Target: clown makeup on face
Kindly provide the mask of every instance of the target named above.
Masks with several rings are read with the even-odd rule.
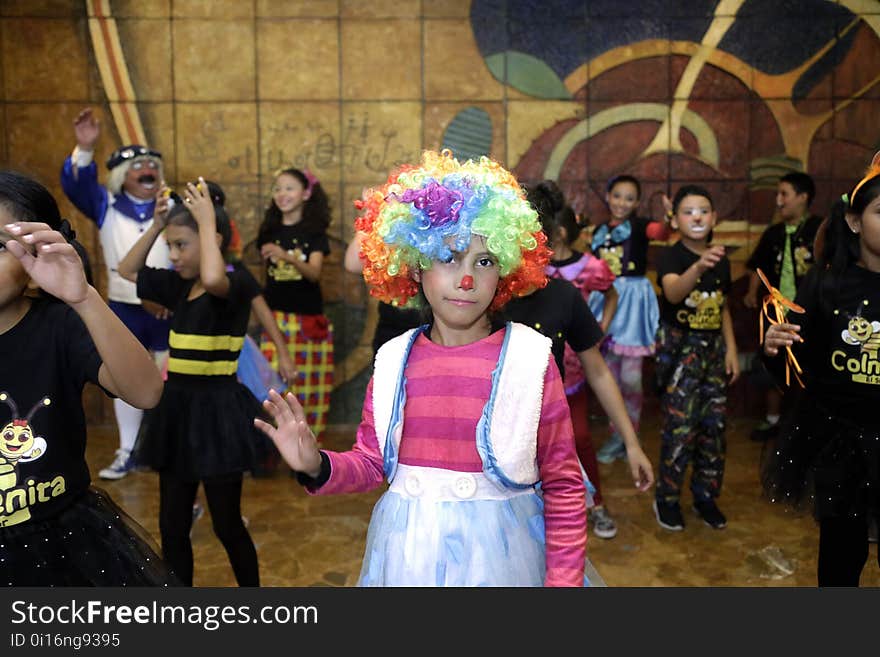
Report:
[[[672,220],[672,227],[679,231],[683,243],[693,250],[700,251],[708,241],[716,222],[716,217],[711,200],[703,196],[694,194],[687,194],[679,202]]]
[[[430,338],[445,345],[470,343],[488,336],[491,329],[489,314],[503,307],[510,299],[521,296],[546,285],[545,267],[551,256],[537,214],[516,177],[488,158],[460,163],[449,153],[424,152],[419,166],[404,166],[380,188],[367,190],[355,205],[362,212],[354,227],[364,235],[360,243],[364,279],[371,288],[371,294],[384,302],[407,307],[420,307],[427,301],[435,318]]]
[[[453,251],[452,257],[448,262],[434,261],[429,269],[422,270],[420,275],[423,292],[432,310],[434,321],[431,339],[440,344],[449,345],[467,344],[488,336],[491,324],[487,312],[498,286],[499,274],[495,257],[487,250],[485,237],[474,235],[465,251]]]
[[[161,184],[160,175],[160,164],[158,160],[151,157],[141,157],[136,159],[130,164],[125,176],[123,184],[124,191],[139,199],[148,200],[154,197]]]

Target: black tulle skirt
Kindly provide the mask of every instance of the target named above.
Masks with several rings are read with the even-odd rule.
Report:
[[[65,509],[49,519],[25,523],[0,529],[0,582],[4,586],[177,586],[181,585],[162,560],[157,547],[147,532],[98,488],[90,488]]]
[[[804,394],[790,418],[785,420],[777,437],[766,444],[762,458],[761,474],[765,492],[772,501],[786,504],[797,509],[811,509],[817,519],[852,516],[877,515],[880,511],[880,427],[876,423],[860,422],[838,415],[810,395]]]
[[[145,413],[134,452],[136,462],[160,472],[167,472],[182,480],[193,481],[223,477],[252,470],[270,448],[269,439],[253,425],[254,418],[266,416],[260,403],[247,388],[234,379],[193,382],[170,378],[166,382],[161,400],[157,407]]]

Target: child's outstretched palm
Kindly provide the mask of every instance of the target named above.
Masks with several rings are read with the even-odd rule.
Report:
[[[273,440],[281,455],[293,470],[315,477],[320,473],[321,459],[316,440],[308,426],[302,407],[292,393],[288,393],[285,399],[274,390],[269,390],[269,398],[262,404],[274,420],[277,428],[256,417],[254,421],[255,425]]]
[[[89,288],[80,256],[60,232],[52,230],[50,226],[44,223],[32,222],[21,222],[6,225],[6,231],[15,236],[24,243],[34,247],[33,253],[22,244],[14,240],[7,240],[6,249],[18,259],[24,269],[35,283],[46,292],[69,304],[79,303],[86,298]]]

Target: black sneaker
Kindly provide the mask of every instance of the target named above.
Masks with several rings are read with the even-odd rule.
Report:
[[[702,518],[707,525],[715,529],[722,529],[726,527],[727,523],[726,517],[718,508],[713,499],[700,502],[695,502],[693,508],[696,513]]]
[[[653,506],[658,523],[662,527],[671,531],[682,531],[684,528],[684,519],[679,504],[675,503],[671,504],[659,501],[655,499]]]
[[[764,421],[753,430],[750,435],[750,440],[757,442],[764,442],[777,436],[779,429],[779,422],[771,424],[766,421]]]

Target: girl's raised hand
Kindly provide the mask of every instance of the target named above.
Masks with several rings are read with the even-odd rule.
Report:
[[[47,224],[36,222],[18,222],[6,225],[5,230],[20,241],[8,240],[5,245],[7,250],[18,259],[24,269],[35,283],[46,292],[71,305],[78,303],[86,299],[89,288],[80,256],[60,232],[52,230]],[[33,246],[33,251],[29,250],[25,245]]]
[[[170,196],[171,190],[163,180],[156,196],[156,204],[154,209],[153,220],[156,225],[160,228],[164,228],[167,223],[167,218],[170,211]]]
[[[801,327],[795,324],[781,323],[771,325],[767,330],[764,339],[764,353],[769,356],[774,356],[778,354],[779,350],[790,346],[796,342],[804,342],[799,333]]]
[[[79,147],[86,150],[93,150],[100,134],[100,123],[95,117],[91,108],[84,108],[73,121],[76,141]]]
[[[270,390],[268,399],[262,404],[275,421],[276,427],[258,418],[254,420],[254,425],[273,440],[281,455],[293,470],[315,478],[320,474],[321,458],[316,439],[307,425],[303,410],[293,393],[288,393],[284,399],[274,390]]]
[[[203,177],[199,177],[197,185],[189,181],[183,193],[184,203],[191,213],[201,228],[203,226],[213,231],[215,230],[215,215],[213,203],[206,183]]]

